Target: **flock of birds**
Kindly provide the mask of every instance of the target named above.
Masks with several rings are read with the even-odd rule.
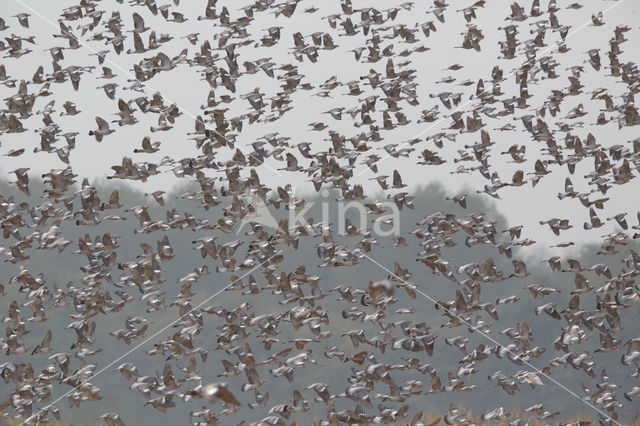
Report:
[[[640,254],[627,246],[640,237],[640,220],[621,212],[609,218],[602,215],[611,188],[633,182],[640,168],[640,140],[597,140],[597,126],[620,129],[640,125],[640,116],[633,100],[640,89],[638,64],[621,59],[630,27],[608,23],[606,14],[594,10],[590,24],[609,37],[609,51],[588,50],[579,64],[560,70],[558,59],[570,50],[571,26],[563,23],[573,12],[596,4],[526,1],[526,7],[513,1],[505,17],[498,65],[486,76],[460,82],[455,76],[464,65],[452,64],[435,87],[411,63],[416,55],[428,55],[430,35],[444,27],[452,14],[462,14],[466,23],[459,48],[472,51],[487,49],[479,19],[488,2],[479,0],[459,10],[442,0],[426,6],[409,1],[386,9],[354,6],[351,0],[335,1],[335,13],[318,19],[321,31],[284,38],[276,24],[257,35],[248,30],[260,15],[279,23],[319,11],[302,0],[258,0],[239,9],[225,0],[204,0],[199,16],[185,14],[178,0],[158,6],[155,0],[117,0],[119,11],[105,12],[104,1],[82,0],[60,13],[50,64],[39,66],[32,77],[8,72],[39,47],[37,37],[25,35],[39,17],[34,10],[0,18],[1,83],[12,92],[0,113],[1,154],[17,162],[27,148],[11,145],[13,134],[35,130],[41,139],[34,149],[55,167],[41,176],[46,189],[36,205],[0,194],[3,325],[1,378],[14,389],[0,405],[0,418],[41,425],[62,418],[58,402],[66,398],[70,408],[101,399],[98,372],[118,370],[132,392],[139,392],[151,407],[162,412],[197,399],[202,408],[189,413],[191,424],[216,424],[243,408],[268,410],[267,416],[251,424],[284,425],[316,406],[324,407],[320,424],[425,424],[419,402],[433,394],[474,391],[473,376],[490,357],[517,368],[515,372],[492,371],[487,376],[509,396],[543,384],[555,387],[554,371],[568,367],[597,381],[577,392],[602,425],[627,423],[618,412],[639,406],[640,386],[621,389],[596,361],[605,352],[611,369],[622,369],[635,378],[640,377],[640,337],[623,341],[615,336],[625,328],[637,331],[639,292],[635,278],[640,272]],[[392,177],[382,174],[382,163],[389,157],[419,165],[428,177],[430,166],[453,167],[450,172],[484,178],[478,192],[500,200],[500,194],[518,187],[524,192],[552,174],[569,173],[557,198],[579,202],[589,217],[580,227],[588,233],[614,221],[617,231],[604,236],[599,256],[625,253],[622,265],[581,265],[578,260],[556,256],[545,260],[553,274],[573,273],[575,286],[562,306],[544,299],[560,291],[551,284],[533,284],[495,301],[482,299],[482,289],[494,282],[520,283],[529,276],[525,260],[513,258],[516,248],[536,244],[519,224],[503,230],[487,215],[478,211],[463,216],[441,212],[427,215],[409,235],[395,237],[393,246],[417,246],[417,265],[451,281],[451,300],[429,300],[428,290],[400,263],[381,273],[388,278],[373,282],[330,285],[304,265],[285,271],[280,262],[305,239],[314,243],[321,268],[356,267],[375,258],[381,244],[371,230],[350,224],[344,233],[321,221],[290,225],[285,218],[275,230],[251,220],[259,203],[279,209],[304,209],[304,203],[287,184],[274,190],[261,183],[260,173],[282,173],[284,181],[305,176],[317,190],[333,187],[345,201],[365,201],[360,165],[401,211],[414,208],[414,198],[406,189],[409,173],[394,169]],[[113,169],[109,179],[144,182],[163,172],[197,184],[200,190],[183,195],[195,204],[192,212],[167,211],[165,219],[153,219],[145,205],[122,206],[117,189],[101,200],[94,185],[73,172],[71,156],[76,144],[109,143],[120,127],[136,125],[141,115],[156,114],[158,123],[143,134],[169,131],[185,112],[149,86],[157,75],[179,68],[193,69],[211,88],[193,129],[185,138],[194,141],[198,156],[176,159],[166,155],[158,162],[135,160],[162,151],[162,143],[147,135]],[[243,128],[278,121],[297,106],[293,96],[305,92],[323,98],[346,97],[353,106],[337,106],[309,125],[316,142],[297,142],[283,130],[251,141],[242,137]],[[83,106],[67,100],[57,109],[56,87],[70,84],[75,91],[93,90],[81,82],[86,74],[96,74],[114,110],[95,117],[96,126],[86,136],[55,122],[58,117],[82,114]],[[557,320],[557,328],[536,332],[522,321],[500,332],[504,340],[467,347],[469,332],[489,336],[501,310],[527,296],[536,303],[535,314]],[[23,264],[42,250],[69,252],[88,259],[83,279],[61,288],[48,282],[46,271],[31,273]],[[352,60],[370,65],[370,73],[344,83],[335,75],[318,84],[299,71],[327,59],[348,38],[361,41]],[[192,242],[206,264],[181,278],[175,290],[162,277],[162,270],[190,253],[173,252],[170,233],[192,230],[208,234]],[[113,342],[93,338],[102,316],[125,312],[136,297],[152,312],[176,310],[171,330],[156,335],[147,317],[131,311],[122,329],[109,331]],[[148,355],[167,358],[161,373],[122,359],[119,366],[98,366],[91,358],[109,344],[135,345],[152,341]],[[192,288],[215,275],[231,277],[222,291],[237,291],[247,300],[236,307],[194,304]],[[142,253],[134,259],[118,258],[118,237],[108,232],[89,233],[112,221],[133,222],[132,232],[157,239],[157,248],[142,242]],[[210,34],[193,33],[184,36],[186,47],[174,56],[164,48],[175,36],[156,32],[141,10],[180,29],[195,21],[209,22]],[[513,272],[500,270],[491,257],[461,266],[447,259],[446,249],[463,241],[470,251],[485,245],[513,263]],[[347,363],[352,371],[341,390],[322,382],[297,383],[298,369],[316,370],[320,381],[323,362]],[[392,306],[408,296],[437,309],[444,319],[442,324],[411,321],[415,308]],[[402,142],[388,142],[388,132],[414,122],[429,127],[443,122],[443,129]],[[443,372],[427,360],[442,344],[461,352],[458,370]],[[279,85],[278,93],[238,92],[238,81],[256,74]],[[297,384],[290,400],[270,401],[262,385],[283,380]],[[92,64],[70,64],[65,58],[67,51],[103,44]],[[583,92],[583,73],[604,75],[622,94],[605,87]],[[483,413],[482,420],[527,424],[502,406]],[[219,234],[232,234],[244,219],[250,222],[249,241],[218,242]],[[259,314],[252,304],[265,293],[277,298],[282,310]],[[30,197],[30,167],[12,170],[15,188]],[[287,52],[289,63],[250,57],[255,47]],[[542,211],[544,224],[557,236],[575,225]],[[502,178],[491,157],[509,157],[519,168],[511,178]],[[496,149],[493,134],[516,130],[519,142],[503,151]],[[534,403],[525,412],[548,423],[562,413]],[[59,329],[47,322],[51,310],[71,308],[70,322]],[[472,424],[465,415],[453,406],[434,423]],[[200,376],[210,362],[223,364],[222,380],[208,383]],[[542,104],[529,105],[538,82],[555,83]],[[389,220],[384,201],[365,200],[375,220]],[[341,336],[333,336],[331,320],[353,320],[354,328]],[[61,230],[67,224],[86,228],[86,236],[70,242]],[[332,313],[322,306],[322,298],[335,296],[346,308]],[[208,343],[198,337],[207,323],[214,323],[218,340]],[[55,333],[76,333],[70,349],[56,346]],[[547,350],[559,355],[538,370],[531,364]],[[118,68],[119,56],[136,58],[132,72]],[[585,94],[600,107],[596,113],[574,100]],[[594,165],[574,188],[578,163]],[[103,413],[107,425],[125,424],[118,412]],[[164,207],[164,190],[145,194],[150,201]],[[468,196],[456,193],[447,199],[466,210]],[[332,123],[352,121],[352,133],[332,130]],[[460,330],[457,337],[438,339],[440,327]],[[592,336],[601,346],[592,352],[580,347]],[[40,344],[31,347],[24,342],[27,334],[43,336]],[[205,211],[222,205],[222,215],[209,221]],[[395,364],[376,361],[385,351],[394,353]],[[246,112],[231,117],[230,104],[246,106]],[[329,341],[321,355],[306,346]],[[38,129],[27,128],[31,116],[43,121]],[[452,161],[443,152],[453,145],[458,153]],[[250,348],[249,336],[262,342],[260,350]],[[416,19],[415,26],[396,22],[402,17]],[[32,367],[36,359],[47,363],[40,372]],[[456,138],[475,141],[461,147]],[[295,339],[280,339],[284,329]],[[337,240],[340,232],[351,244]],[[411,373],[399,382],[399,372]],[[168,304],[164,295],[176,293]]]

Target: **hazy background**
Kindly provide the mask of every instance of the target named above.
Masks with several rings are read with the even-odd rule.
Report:
[[[437,338],[433,355],[388,348],[384,354],[366,343],[356,348],[343,333],[362,328],[369,339],[380,330],[368,321],[345,319],[340,314],[355,305],[342,302],[332,288],[344,284],[365,289],[369,281],[385,279],[389,274],[364,258],[354,267],[320,268],[315,246],[322,238],[301,238],[299,248],[285,247],[279,271],[293,272],[299,265],[305,265],[309,274],[318,274],[325,298],[316,302],[329,313],[329,322],[320,328],[331,331],[330,338],[306,345],[318,365],[295,369],[293,384],[268,372],[277,365],[258,366],[259,378],[267,383],[259,389],[270,394],[265,408],[250,409],[246,404],[254,401],[253,392],[241,392],[245,377],[218,378],[224,372],[220,359],[237,362],[236,356],[214,348],[224,320],[215,315],[203,314],[204,326],[194,345],[209,350],[205,364],[197,356],[198,370],[203,383],[224,379],[244,406],[233,416],[218,416],[222,424],[256,421],[268,415],[268,409],[279,403],[291,403],[293,389],[299,390],[309,401],[310,412],[293,415],[290,419],[307,425],[313,417],[324,418],[327,406],[311,401],[317,394],[303,388],[317,382],[327,383],[332,394],[343,392],[355,363],[325,358],[323,354],[330,345],[350,356],[366,350],[380,363],[399,364],[406,358],[415,358],[434,367],[444,386],[448,385],[447,372],[456,370],[464,353],[444,343],[446,338],[466,336],[468,353],[481,344],[490,346],[496,343],[478,332],[469,332],[466,326],[455,328],[443,326],[450,320],[429,300],[421,296],[411,300],[401,288],[396,290],[397,303],[386,308],[387,322],[410,320],[415,324],[425,321]],[[212,233],[186,229],[165,232],[177,256],[162,266],[163,291],[167,310],[149,311],[135,286],[123,288],[134,300],[119,312],[91,317],[97,324],[94,344],[90,349],[103,349],[86,360],[98,365],[96,372],[144,341],[134,339],[129,346],[108,333],[123,328],[126,317],[143,316],[150,321],[145,340],[177,318],[176,307],[168,304],[178,299],[179,279],[205,264],[212,272],[193,283],[191,304],[194,308],[231,281],[232,273],[215,273],[220,261],[201,257],[192,241]],[[118,412],[127,425],[187,424],[189,413],[205,406],[218,413],[223,406],[195,400],[186,403],[176,398],[177,406],[162,413],[152,408],[138,391],[127,388],[134,380],[126,381],[116,369],[121,363],[134,362],[142,375],[162,374],[164,363],[170,363],[176,379],[182,377],[186,360],[168,360],[167,356],[147,354],[179,330],[172,326],[89,381],[100,389],[101,401],[82,402],[80,406],[69,410],[66,397],[57,403],[65,423],[96,424],[104,412]],[[533,341],[530,347],[541,346],[547,351],[529,363],[539,369],[566,352],[554,350],[552,341],[560,335],[565,322],[534,314],[534,308],[548,302],[557,302],[559,311],[566,307],[569,292],[574,289],[573,272],[551,272],[546,262],[528,263],[529,277],[482,285],[481,300],[489,302],[513,295],[520,297],[519,303],[497,306],[498,322],[490,318],[483,310],[472,315],[491,325],[490,337],[504,346],[512,341],[500,332],[524,320],[532,329]],[[433,395],[417,395],[406,401],[410,406],[409,419],[419,410],[444,415],[451,402],[479,415],[501,406],[514,413],[541,402],[549,412],[562,411],[557,420],[566,420],[567,415],[596,419],[598,414],[588,406],[545,378],[544,385],[533,388],[521,382],[516,396],[510,396],[486,377],[499,370],[508,375],[534,369],[492,356],[474,365],[477,373],[464,377],[465,385],[477,387],[473,392],[449,392]],[[419,238],[408,233],[416,229],[415,222],[438,211],[447,211],[461,219],[482,212],[500,231],[507,226],[504,215],[473,195],[468,210],[449,206],[441,186],[434,184],[416,191],[416,209],[402,209],[400,232],[407,237],[408,247],[393,247],[393,237],[380,237],[369,256],[391,270],[395,262],[408,270],[419,289],[435,300],[450,300],[462,286],[430,271],[424,264],[415,261]],[[49,287],[83,286],[81,267],[87,265],[87,258],[74,254],[77,239],[86,233],[93,237],[107,231],[118,237],[117,262],[126,262],[142,255],[141,242],[154,247],[161,234],[134,235],[131,231],[133,217],[120,209],[113,212],[130,218],[125,221],[108,221],[96,227],[61,224],[61,232],[74,243],[61,253],[34,249],[31,260],[21,263],[34,277],[42,273]],[[594,390],[603,368],[618,387],[618,399],[626,404],[617,410],[625,424],[631,420],[637,407],[623,399],[622,392],[628,392],[637,380],[629,377],[635,368],[620,365],[619,353],[593,353],[600,345],[596,329],[585,343],[569,347],[574,354],[588,350],[596,363],[596,379],[570,366],[552,368],[554,380],[583,397],[582,384]],[[48,310],[46,323],[31,325],[32,331],[23,338],[29,351],[39,343],[47,328],[53,330],[52,353],[33,356],[7,356],[13,362],[31,362],[36,373],[47,365],[50,354],[67,351],[76,338],[73,331],[64,329],[75,310],[70,306]],[[493,258],[497,269],[507,275],[514,271],[511,262],[490,245],[464,246],[465,233],[459,232],[452,236],[457,246],[442,249],[442,257],[456,267]],[[243,295],[238,291],[226,291],[200,307],[232,310],[246,301],[257,315],[283,311],[296,305],[280,305],[281,297],[264,290],[259,295]],[[257,326],[247,328],[250,336],[237,344],[249,343],[257,362],[289,346],[292,339],[310,337],[307,326],[295,331],[289,322],[282,320],[277,338],[283,341],[264,351]],[[152,219],[161,219],[165,210],[196,212],[199,218],[217,221],[225,204],[205,212],[196,208],[197,202],[171,198],[164,208],[151,204],[149,210]],[[309,198],[311,217],[321,218],[323,201],[331,204],[330,222],[338,222],[335,192],[326,198]],[[634,308],[620,311],[625,328],[613,337],[624,342],[637,336]],[[426,391],[430,386],[430,375],[410,370],[389,372],[398,385],[404,380],[421,380]],[[574,257],[586,268],[603,261],[595,245],[582,245],[583,253]],[[563,291],[534,301],[525,286],[536,283]],[[120,187],[121,202],[129,206],[143,203],[143,194]],[[244,242],[237,252],[245,253],[252,236],[217,233],[219,244],[238,239]],[[18,284],[6,285],[7,294],[0,301],[3,313],[12,299],[21,300]],[[613,274],[620,274],[626,252],[608,258]],[[35,202],[37,197],[25,198],[0,180],[1,193],[14,195],[16,200]],[[594,310],[597,292],[581,295],[581,308]],[[608,281],[592,272],[583,272],[596,289]],[[50,403],[72,388],[68,385],[55,385]],[[354,247],[355,239],[334,234],[336,243]],[[0,266],[2,273],[16,275],[19,266],[5,263]],[[251,274],[261,288],[267,285],[260,268]],[[104,200],[115,186],[97,186],[99,197]],[[336,409],[353,408],[353,401],[339,398]],[[113,268],[111,275],[115,282],[130,273]],[[4,400],[14,387],[8,384],[0,392],[0,400]],[[392,314],[398,308],[414,308],[414,314]],[[105,283],[103,288],[118,300],[114,287]],[[389,387],[379,382],[375,392],[387,393]],[[513,246],[513,259],[521,258],[523,250]],[[40,193],[43,187],[37,181],[32,184],[33,193]],[[199,383],[190,380],[179,388],[183,391]],[[383,402],[386,407],[400,408],[404,403]],[[390,332],[399,339],[403,332],[396,326]],[[276,219],[283,217],[283,213],[270,209]],[[347,216],[358,225],[354,210]],[[72,357],[71,370],[81,365]],[[498,242],[509,239],[506,234],[499,234]],[[193,187],[171,193],[175,197]],[[455,274],[459,281],[467,275]],[[289,356],[302,352],[294,349]],[[636,243],[628,248],[640,249]]]

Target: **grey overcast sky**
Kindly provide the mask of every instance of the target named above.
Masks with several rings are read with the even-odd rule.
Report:
[[[69,83],[52,85],[53,96],[38,98],[35,110],[40,110],[50,101],[55,99],[56,121],[66,131],[80,132],[70,159],[75,174],[95,180],[111,175],[111,165],[119,164],[125,154],[135,161],[159,162],[165,154],[177,159],[196,155],[195,143],[184,136],[194,129],[194,116],[200,115],[210,87],[199,74],[200,69],[184,64],[167,73],[161,73],[145,83],[149,93],[160,92],[167,103],[176,103],[182,112],[171,131],[151,133],[156,114],[137,114],[139,124],[122,127],[99,143],[87,133],[96,126],[93,116],[100,116],[111,122],[118,106],[98,87],[105,83],[99,72],[83,73],[79,91],[74,91]],[[503,92],[514,92],[515,82],[510,72],[522,64],[522,56],[511,60],[499,59],[499,42],[506,37],[500,27],[508,24],[511,1],[493,0],[476,11],[478,19],[473,22],[484,33],[480,51],[451,48],[461,44],[466,23],[458,10],[473,3],[453,1],[445,14],[446,24],[436,21],[430,2],[417,2],[412,12],[401,9],[395,22],[411,27],[433,20],[438,30],[427,38],[419,31],[417,42],[429,48],[428,52],[411,54],[409,68],[417,70],[416,89],[420,105],[403,111],[411,122],[383,134],[385,140],[376,146],[377,154],[385,158],[384,144],[404,142],[418,136],[422,139],[446,130],[452,122],[439,100],[428,96],[445,91],[464,92],[461,111],[468,111],[478,101],[469,99],[479,77],[489,81],[494,64],[504,69]],[[335,75],[341,83],[359,79],[373,69],[384,73],[386,58],[376,63],[355,62],[351,50],[364,44],[362,32],[353,37],[333,37],[340,48],[321,52],[318,63],[297,62],[292,55],[293,33],[309,34],[329,29],[326,16],[340,11],[339,2],[302,0],[293,18],[259,13],[247,29],[252,36],[266,34],[267,27],[282,26],[281,42],[273,47],[245,47],[239,50],[241,61],[268,57],[278,64],[294,63],[313,87],[311,91],[298,90],[291,96],[293,108],[276,122],[246,125],[236,141],[241,147],[272,131],[291,138],[291,146],[307,140],[317,149],[328,146],[327,133],[309,131],[308,122],[323,121],[333,129],[350,136],[364,130],[354,128],[350,119],[335,120],[323,112],[340,105],[351,109],[363,96],[348,96],[346,86],[334,90],[332,99],[313,96],[320,84]],[[604,72],[596,73],[588,63],[587,49],[599,48],[603,64],[608,64],[606,53],[615,25],[631,26],[620,62],[640,60],[639,14],[640,4],[634,0],[584,2],[583,9],[567,10],[568,1],[558,0],[560,23],[572,26],[567,41],[569,53],[555,54],[559,33],[548,29],[546,39],[548,54],[558,62],[558,78],[529,85],[531,107],[540,106],[552,90],[568,88],[568,66],[583,65],[583,95],[567,98],[557,118],[547,118],[548,123],[563,121],[572,108],[583,102],[586,111],[584,127],[573,132],[584,140],[591,131],[603,147],[626,143],[639,136],[637,127],[618,129],[615,122],[599,127],[593,123],[604,102],[591,100],[591,91],[604,86],[612,96],[620,96],[625,88]],[[552,174],[544,177],[536,187],[502,189],[498,207],[512,224],[525,225],[523,235],[546,245],[566,241],[592,241],[615,229],[613,222],[591,232],[583,232],[582,223],[588,220],[588,212],[577,199],[560,201],[556,194],[563,191],[565,177],[570,176],[578,192],[590,189],[584,175],[594,169],[592,160],[581,161],[572,177],[565,166],[551,165]],[[2,58],[9,76],[18,80],[29,79],[40,64],[48,74],[51,70],[52,57],[47,49],[67,43],[51,35],[59,32],[57,21],[64,8],[73,5],[73,1],[4,0],[0,12],[9,27],[1,35],[35,36],[36,45],[24,44],[34,51],[18,59]],[[410,189],[438,180],[452,193],[480,190],[488,182],[478,174],[450,174],[460,163],[453,162],[460,148],[479,141],[479,133],[457,135],[457,140],[437,149],[432,140],[419,144],[410,161],[388,157],[379,164],[380,173],[390,175],[398,168]],[[115,9],[138,12],[155,31],[175,37],[159,49],[172,58],[187,46],[190,58],[198,49],[182,37],[198,32],[199,42],[210,40],[222,29],[206,21],[198,21],[206,2],[185,0],[171,9],[181,11],[189,20],[183,24],[166,22],[161,15],[153,16],[146,7],[126,8],[110,0],[99,2],[109,15]],[[496,143],[489,162],[506,183],[517,169],[531,172],[543,146],[524,132],[492,130],[511,123],[521,130],[522,123],[509,116],[500,120],[482,118]],[[154,53],[116,55],[104,41],[82,39],[84,45],[75,50],[65,49],[63,65],[98,65],[94,52],[109,48],[106,64],[116,73],[117,97],[127,100],[143,94],[129,90],[133,64]],[[25,146],[27,153],[17,158],[0,157],[0,167],[4,175],[28,163],[34,174],[65,166],[54,154],[32,153],[40,139],[33,131],[43,126],[38,115],[23,121],[29,132],[0,135],[2,153]],[[635,225],[640,187],[635,179],[627,185],[615,186],[605,194],[611,199],[598,214],[603,219],[626,210]],[[291,181],[299,193],[314,190],[304,175],[276,171],[285,164],[270,158],[260,172],[261,181],[271,188]],[[280,82],[261,73],[239,79],[236,94],[245,94],[257,87],[269,97],[278,93]],[[369,194],[378,192],[378,184],[360,159],[355,167],[353,183],[361,183]],[[136,187],[147,191],[166,189],[179,182],[169,170]],[[554,217],[569,218],[575,227],[557,237],[537,221]],[[435,168],[415,165],[419,152],[425,148],[437,151],[448,162]],[[161,150],[153,155],[132,153],[145,135],[162,142]],[[511,164],[509,156],[498,154],[514,144],[526,145],[526,164]],[[444,119],[435,123],[418,123],[420,111],[438,105]],[[353,8],[374,7],[382,10],[403,2],[353,0]],[[228,105],[228,117],[242,114],[250,108],[248,101],[238,98]],[[66,99],[75,102],[83,113],[72,117],[57,117]],[[519,24],[519,41],[530,39],[531,19]],[[241,7],[252,2],[227,2],[232,17],[244,16]],[[13,15],[23,12],[30,13],[30,29],[21,27]],[[591,26],[591,15],[605,10],[605,26]],[[17,89],[0,85],[0,94],[4,99],[15,93]],[[446,74],[457,78],[453,84],[437,83]],[[456,62],[464,67],[458,71],[442,71]],[[315,14],[300,13],[311,5],[320,8]],[[467,88],[456,84],[468,78],[475,82]],[[228,94],[225,88],[218,87],[216,95]],[[125,50],[133,47],[131,39],[126,39]],[[398,45],[393,48],[396,53],[407,47]],[[531,1],[520,2],[528,11]],[[128,25],[132,16],[121,16]],[[532,113],[522,109],[516,116]],[[395,57],[396,66],[404,58]],[[217,158],[225,160],[226,151]]]

